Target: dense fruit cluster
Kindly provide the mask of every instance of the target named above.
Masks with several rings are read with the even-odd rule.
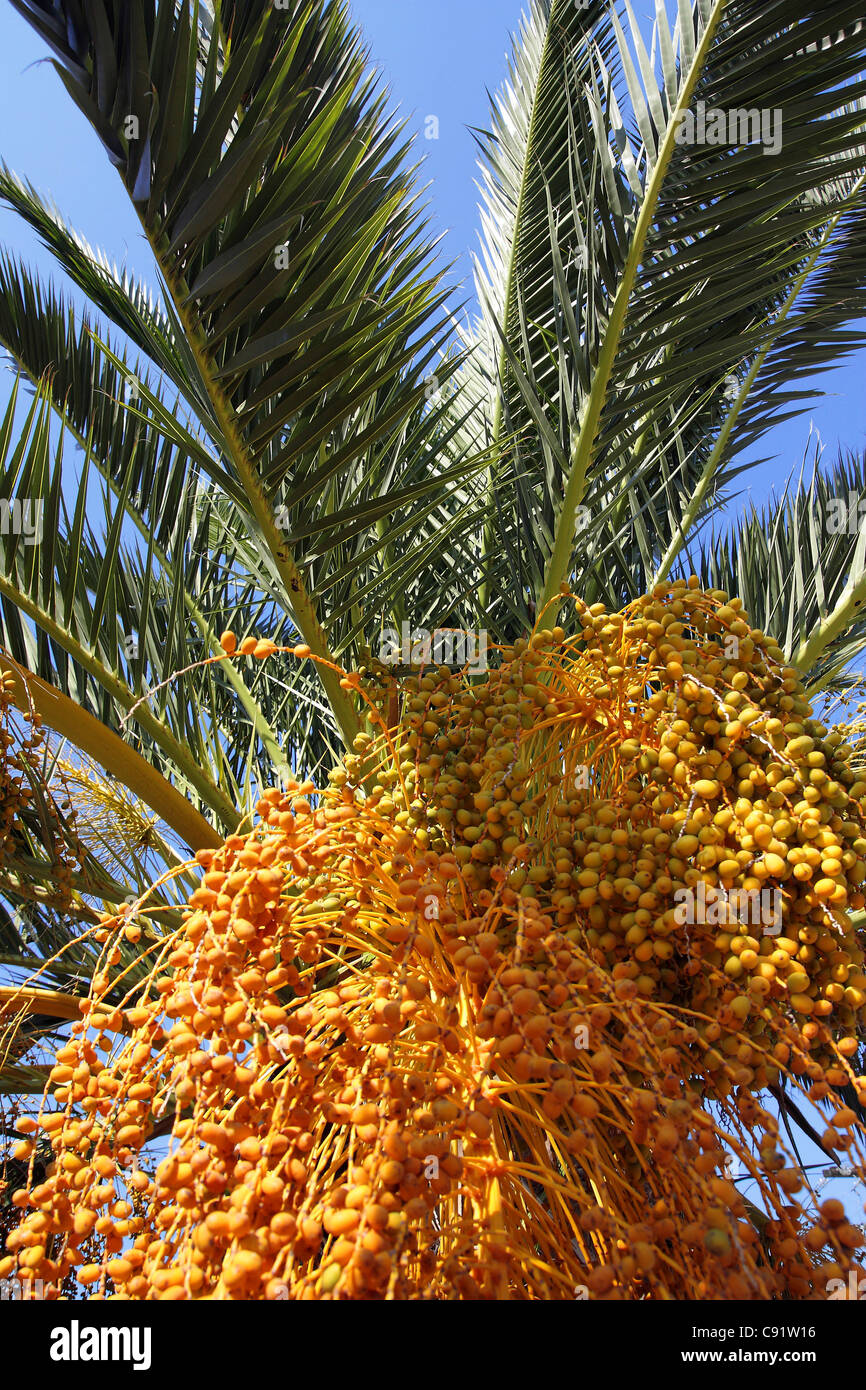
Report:
[[[411,802],[395,819],[415,831],[415,843],[452,847],[467,883],[483,890],[505,865],[507,886],[544,904],[570,939],[583,942],[616,977],[631,979],[639,996],[685,1005],[717,1019],[733,1016],[755,1036],[765,1033],[765,1007],[783,1003],[790,1014],[850,1030],[866,1000],[863,952],[845,909],[864,905],[866,827],[861,801],[866,785],[850,771],[841,739],[813,720],[796,673],[781,666],[782,654],[744,619],[738,601],[681,585],[610,616],[599,606],[581,610],[582,636],[565,644],[563,631],[541,632],[504,654],[504,663],[484,682],[467,689],[446,670],[422,676],[408,705],[409,738],[400,770]],[[391,813],[387,791],[378,806]],[[381,778],[394,787],[398,773]]]
[[[859,904],[866,835],[858,785],[835,738],[813,722],[795,677],[732,601],[679,584],[618,615],[580,608],[580,634],[539,633],[502,654],[502,665],[475,684],[443,668],[416,679],[402,724],[390,729],[371,703],[377,737],[363,736],[320,794],[309,783],[263,794],[256,829],[197,857],[205,872],[179,932],[156,946],[149,983],[115,1008],[119,939],[136,927],[123,918],[104,924],[105,962],[52,1075],[52,1092],[37,1120],[24,1123],[23,1158],[41,1128],[56,1156],[43,1182],[14,1194],[23,1215],[0,1271],[54,1282],[73,1274],[90,1293],[135,1298],[339,1299],[810,1298],[850,1270],[864,1239],[837,1202],[811,1202],[759,1090],[778,1080],[828,1106],[828,1142],[862,1170],[862,1127],[837,1090],[847,1083],[866,1101],[866,1080],[853,1075],[854,1024],[864,1002],[861,949],[845,909]],[[778,891],[780,923],[728,923],[732,892]],[[150,1176],[143,1157],[155,1125],[171,1128],[170,1150]],[[731,1152],[758,1184],[753,1207],[725,1173]],[[678,920],[684,892],[695,894],[695,920]],[[105,1243],[99,1263],[85,1254],[94,1233]]]

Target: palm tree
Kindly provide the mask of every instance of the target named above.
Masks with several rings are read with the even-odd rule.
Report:
[[[75,0],[12,0],[50,47],[58,74],[117,169],[153,253],[154,286],[141,284],[84,241],[30,183],[0,168],[0,197],[33,228],[91,307],[82,314],[66,287],[43,283],[13,254],[0,257],[0,342],[18,377],[0,429],[0,499],[41,507],[42,544],[4,526],[0,601],[4,671],[12,707],[53,731],[25,765],[32,792],[2,855],[2,962],[54,987],[30,1000],[27,1044],[52,1039],[71,997],[86,993],[99,951],[80,927],[134,899],[165,869],[147,930],[159,937],[195,884],[185,859],[239,830],[281,768],[315,782],[364,734],[364,709],[342,672],[371,667],[381,630],[463,628],[503,645],[560,621],[563,587],[613,612],[681,575],[738,595],[814,696],[840,686],[866,635],[866,553],[858,535],[828,527],[826,500],[865,486],[862,456],[799,480],[778,504],[719,533],[721,510],[746,467],[740,459],[778,421],[808,408],[816,375],[863,345],[866,152],[862,73],[866,34],[856,3],[826,7],[787,0],[680,0],[672,16],[658,3],[650,48],[636,18],[598,0],[530,0],[488,131],[479,132],[485,206],[476,321],[455,329],[402,125],[392,117],[343,0],[79,3]],[[224,652],[220,634],[236,629],[277,645],[267,661]],[[23,1063],[20,1045],[2,1073],[8,1093],[41,1088],[45,1075]],[[713,112],[743,118],[735,138],[698,140],[695,121]],[[759,131],[761,112],[781,121],[782,141],[771,150]],[[134,940],[125,942],[124,966],[145,978]]]

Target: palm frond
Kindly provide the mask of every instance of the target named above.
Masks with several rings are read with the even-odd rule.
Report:
[[[805,464],[795,485],[789,483],[782,496],[748,512],[727,533],[709,532],[699,549],[686,551],[678,568],[686,574],[691,566],[707,585],[740,596],[754,626],[772,635],[804,680],[811,695],[839,688],[845,671],[866,646],[866,531],[857,502],[866,495],[866,457],[844,454],[832,468],[819,468],[820,454],[816,450],[810,475],[804,478]]]
[[[482,313],[471,337],[477,350],[466,378],[494,437],[507,430],[517,441],[489,481],[492,494],[508,479],[518,498],[485,537],[486,597],[497,594],[501,617],[548,603],[567,579],[591,600],[618,603],[644,590],[670,567],[685,538],[725,498],[740,468],[736,458],[777,420],[812,398],[796,386],[838,350],[862,344],[863,261],[854,254],[862,226],[864,161],[863,64],[866,35],[854,5],[834,9],[831,44],[824,7],[774,3],[682,3],[673,24],[658,4],[652,60],[628,5],[624,25],[609,6],[574,7],[563,0],[536,0],[516,44],[512,78],[494,109],[494,126],[484,140],[485,264],[478,279]],[[721,112],[729,122],[721,144],[691,139],[695,118]]]
[[[209,407],[200,421],[272,556],[286,608],[314,655],[330,660],[344,633],[330,631],[318,597],[330,569],[342,568],[341,531],[356,526],[375,536],[376,519],[408,510],[424,521],[423,493],[442,493],[436,469],[410,483],[403,475],[403,431],[414,406],[426,403],[424,377],[444,346],[448,322],[442,311],[446,294],[431,269],[429,243],[399,125],[387,116],[384,97],[366,70],[366,54],[341,5],[318,0],[278,10],[264,0],[218,10],[210,33],[194,30],[189,4],[174,7],[143,0],[111,10],[98,25],[88,11],[47,2],[18,6],[52,45],[64,83],[95,128],[126,185],[154,252],[172,315],[190,347]],[[344,738],[359,729],[354,708],[333,670],[319,670]],[[424,411],[426,437],[436,429],[434,406]]]

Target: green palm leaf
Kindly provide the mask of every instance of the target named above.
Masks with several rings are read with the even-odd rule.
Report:
[[[492,436],[515,435],[507,462],[490,470],[492,494],[509,474],[520,503],[504,508],[485,540],[486,599],[527,614],[553,598],[563,580],[573,581],[587,598],[619,603],[643,590],[669,568],[688,531],[725,497],[738,470],[735,457],[787,412],[806,403],[792,384],[819,369],[836,349],[862,343],[862,331],[848,327],[862,314],[864,272],[853,253],[862,225],[864,152],[861,70],[866,40],[854,6],[834,9],[832,44],[821,7],[748,3],[680,5],[674,26],[657,5],[653,62],[627,5],[625,30],[612,8],[536,0],[516,44],[511,81],[495,105],[492,131],[482,136],[485,170],[485,247],[469,386]],[[784,138],[776,154],[737,138],[719,145],[683,143],[677,132],[701,104],[710,110],[779,113]]]
[[[820,470],[817,452],[809,478],[786,488],[781,498],[747,512],[728,533],[707,535],[698,554],[685,554],[681,568],[686,572],[690,563],[706,585],[740,595],[754,625],[772,635],[807,683],[811,695],[846,687],[842,672],[860,655],[866,642],[866,534],[857,505],[866,488],[866,458],[844,454],[832,468]]]
[[[384,99],[365,72],[365,54],[340,5],[299,3],[278,12],[267,2],[219,9],[211,31],[194,33],[187,4],[176,9],[137,2],[67,26],[53,4],[21,7],[54,47],[63,80],[106,146],[132,197],[159,266],[177,333],[157,324],[158,338],[185,339],[194,363],[167,362],[193,409],[197,391],[207,401],[197,417],[219,460],[199,462],[245,506],[273,561],[286,608],[315,655],[331,660],[345,633],[327,631],[318,595],[330,568],[340,570],[339,537],[344,523],[367,528],[402,506],[415,507],[424,485],[402,488],[393,460],[408,414],[425,400],[424,374],[445,340],[444,293],[429,268],[429,250],[398,128],[384,112]],[[356,712],[332,670],[319,671],[344,738],[358,729]],[[78,282],[101,276],[94,264],[82,265],[79,243],[41,226]],[[127,329],[131,322],[104,274],[99,304]],[[34,225],[45,217],[6,182]],[[318,549],[312,561],[306,541],[316,527]],[[145,389],[141,393],[148,413],[157,408]],[[203,73],[195,66],[199,44],[205,61]],[[429,491],[442,487],[430,469]],[[142,331],[136,341],[150,351]]]

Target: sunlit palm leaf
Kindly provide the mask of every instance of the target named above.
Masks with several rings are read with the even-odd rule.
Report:
[[[437,286],[398,127],[385,114],[383,98],[366,72],[366,55],[341,6],[321,0],[277,9],[267,2],[219,7],[210,37],[192,30],[189,7],[137,1],[91,12],[55,3],[18,5],[54,47],[63,79],[115,162],[141,217],[184,337],[191,347],[218,434],[221,465],[235,480],[274,560],[286,605],[313,652],[328,658],[334,645],[317,597],[343,519],[346,499],[360,487],[366,525],[375,522],[382,479],[387,477],[391,513],[409,500],[387,459],[414,404],[425,400],[424,376],[445,337],[444,294]],[[334,674],[322,668],[322,679],[344,735],[358,729],[356,713]],[[313,569],[305,539],[325,514],[331,526]],[[198,46],[207,51],[204,73],[197,77]]]
[[[846,685],[841,673],[861,654],[866,643],[866,526],[862,526],[857,502],[866,495],[866,459],[849,454],[831,468],[818,469],[817,456],[809,477],[791,484],[780,498],[750,511],[726,534],[708,533],[699,553],[685,553],[682,563],[686,573],[691,565],[706,584],[740,596],[753,624],[772,635],[801,673],[812,695]]]
[[[864,157],[861,71],[866,39],[855,5],[834,8],[831,43],[824,8],[779,3],[681,3],[673,29],[662,5],[657,6],[653,62],[629,10],[622,24],[611,6],[574,7],[562,0],[536,0],[516,45],[513,78],[494,108],[494,129],[485,137],[486,269],[479,282],[482,313],[473,335],[478,350],[468,380],[494,436],[504,427],[518,435],[510,463],[519,501],[486,536],[487,596],[530,614],[569,578],[590,598],[619,602],[648,587],[661,564],[667,571],[684,537],[724,496],[736,474],[736,454],[804,398],[791,383],[821,367],[835,350],[863,342],[860,330],[844,330],[863,313],[864,261],[852,254],[862,225]],[[710,110],[779,113],[783,141],[774,154],[736,134],[721,145],[677,142],[682,119],[693,117],[700,101]]]

